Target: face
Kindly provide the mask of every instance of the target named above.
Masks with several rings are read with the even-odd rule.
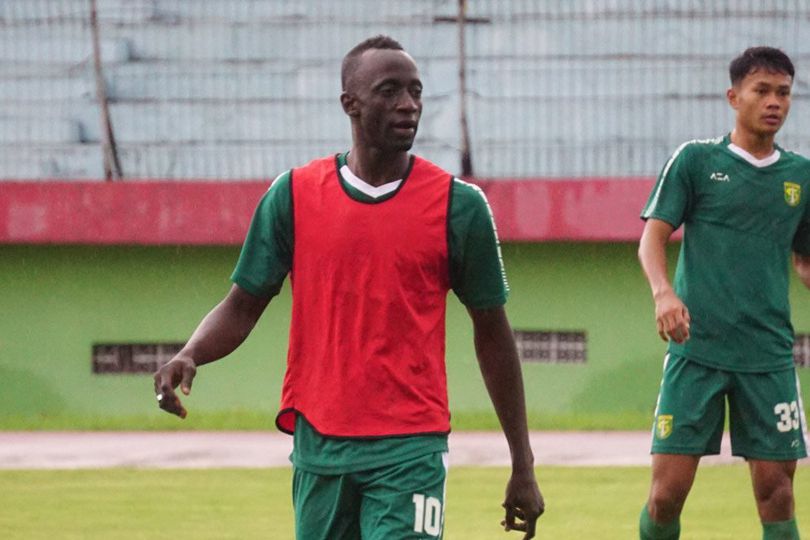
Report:
[[[359,64],[347,83],[346,88],[341,98],[344,109],[353,121],[355,144],[376,148],[385,152],[395,152],[408,151],[413,144],[422,110],[421,94],[422,86],[416,65],[412,58],[405,51],[382,49],[370,49],[361,54]]]
[[[786,73],[773,72],[759,68],[751,71],[738,83],[728,90],[727,95],[730,104],[737,114],[737,128],[758,136],[773,136],[780,129],[786,118],[791,104],[791,97],[792,77]]]

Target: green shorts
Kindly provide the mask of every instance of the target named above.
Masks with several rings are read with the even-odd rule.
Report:
[[[664,365],[664,373],[654,419],[652,453],[702,455],[719,454],[725,419],[726,397],[728,402],[732,455],[765,460],[794,460],[806,457],[806,422],[795,369],[758,373],[731,372],[708,367],[675,355],[667,355]]]
[[[435,452],[402,463],[370,470],[339,475],[326,475],[311,473],[296,467],[293,478],[293,500],[296,522],[296,539],[301,540],[345,540],[440,539],[443,535],[445,483],[447,472],[447,452]]]

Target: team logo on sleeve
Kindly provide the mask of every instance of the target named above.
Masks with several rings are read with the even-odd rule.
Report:
[[[657,439],[665,439],[672,434],[673,426],[673,415],[658,415],[656,419],[656,424],[655,429]]]
[[[789,206],[794,207],[798,205],[800,201],[801,197],[801,187],[799,184],[791,182],[784,182],[784,195],[785,201]]]

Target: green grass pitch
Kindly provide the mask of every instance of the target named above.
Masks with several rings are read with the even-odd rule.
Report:
[[[146,539],[163,538],[186,539],[264,539],[285,540],[293,538],[289,469],[171,470],[110,470],[76,471],[0,471],[0,530],[4,539]],[[547,503],[547,514],[540,519],[537,538],[560,540],[624,540],[637,538],[636,522],[648,488],[649,470],[642,467],[577,468],[541,467],[538,474]],[[683,516],[683,540],[755,540],[761,537],[745,464],[701,468]],[[504,534],[498,525],[501,518],[500,503],[508,471],[500,468],[451,468],[446,513],[446,540],[490,540],[520,538],[517,533]],[[797,515],[802,535],[810,537],[810,467],[803,465],[797,472]]]

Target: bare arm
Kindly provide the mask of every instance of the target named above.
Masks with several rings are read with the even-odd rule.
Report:
[[[255,297],[234,284],[226,297],[205,316],[181,351],[169,362],[161,367],[154,375],[154,386],[160,408],[185,419],[187,413],[174,390],[179,384],[183,393],[189,395],[197,366],[215,361],[233,352],[248,336],[269,302],[269,299]]]
[[[512,529],[526,532],[524,539],[534,538],[537,518],[544,512],[544,502],[534,475],[534,458],[529,442],[522,375],[512,331],[503,307],[484,309],[469,309],[473,324],[476,354],[484,381],[507,440],[512,458],[512,474],[506,489],[505,502],[506,518],[503,524],[507,531]],[[525,522],[516,522],[516,518]]]
[[[671,224],[657,219],[647,219],[639,246],[638,255],[642,268],[650,285],[655,303],[655,314],[658,333],[664,341],[670,339],[681,344],[689,338],[690,318],[687,308],[674,292],[668,277],[666,253],[666,245],[674,230]]]
[[[810,255],[802,255],[794,252],[793,257],[793,265],[801,281],[805,287],[810,288]]]

